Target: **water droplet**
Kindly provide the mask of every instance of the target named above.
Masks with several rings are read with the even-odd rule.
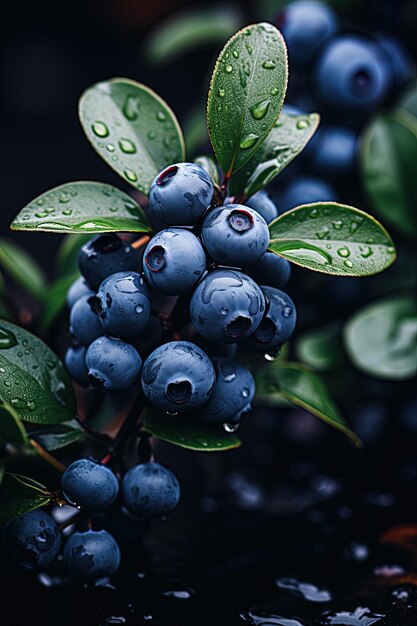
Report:
[[[244,398],[248,398],[250,394],[250,390],[246,388],[245,387],[242,391],[242,395]]]
[[[115,148],[115,146],[113,144],[109,143],[106,145],[106,149],[110,152],[114,152]]]
[[[396,253],[395,252],[395,248],[391,246],[387,247],[387,253],[392,254]]]
[[[278,88],[273,88],[270,93],[271,93],[271,96],[275,96],[278,95],[279,91]]]
[[[299,130],[305,129],[309,127],[310,123],[308,119],[301,119],[297,121],[296,125],[297,129],[301,129]]]
[[[156,119],[160,122],[165,122],[167,118],[166,114],[162,111],[160,111],[162,110],[158,111],[156,115]]]
[[[219,104],[217,106],[217,111],[220,113],[221,112],[223,107],[221,106],[223,105]]]
[[[10,381],[5,381],[5,386],[10,387],[11,385]]]
[[[263,68],[266,69],[270,70],[275,69],[276,65],[273,61],[269,60],[265,61],[264,61],[262,65]]]
[[[45,211],[41,211],[43,212],[36,212],[34,216],[41,219],[42,218],[48,217],[48,213]]]
[[[45,201],[43,198],[39,198],[36,202],[37,205],[40,206],[44,205]]]
[[[323,226],[320,230],[315,233],[318,238],[322,240],[327,238],[330,234],[330,230],[327,226]]]
[[[368,246],[359,246],[360,255],[364,258],[367,258],[373,255],[373,249]]]
[[[340,230],[343,226],[343,221],[341,219],[337,219],[332,222],[333,227],[337,230]]]
[[[133,142],[128,139],[123,138],[119,140],[119,146],[122,152],[123,152],[127,154],[133,154],[137,152],[136,147]]]
[[[254,105],[250,108],[250,111],[255,120],[259,120],[263,119],[267,113],[270,105],[270,100],[263,100]]]
[[[224,316],[227,315],[228,311],[227,307],[223,307],[221,310],[221,314]]]
[[[118,212],[118,207],[114,206],[110,207],[109,206],[109,211],[114,213]]]
[[[219,88],[218,92],[220,97],[224,97],[225,95],[225,90],[221,88]]]
[[[225,70],[227,73],[231,73],[233,70],[233,66],[231,64],[227,64],[225,68]]]
[[[292,314],[293,311],[291,307],[287,306],[286,305],[283,309],[283,315],[285,318],[289,318]]]
[[[232,53],[235,59],[236,57],[236,59],[239,58],[239,52],[236,50],[235,49]]]
[[[127,170],[124,170],[124,174],[127,180],[131,182],[137,182],[138,178],[135,172],[129,169],[125,169]]]
[[[62,214],[65,216],[70,216],[72,213],[72,209],[66,209],[62,211]]]
[[[318,209],[317,208],[313,208],[309,213],[310,214],[308,214],[310,218],[314,218],[317,217],[318,213]]]
[[[97,121],[92,125],[92,129],[95,135],[99,137],[104,138],[108,136],[109,135],[109,131],[105,123],[103,122]]]
[[[139,304],[135,306],[135,312],[139,314],[143,312],[144,308],[143,305]]]
[[[27,409],[30,411],[31,411],[35,410],[36,406],[34,402],[32,401],[28,401],[26,404]]]
[[[239,427],[239,422],[233,422],[231,423],[224,423],[223,425],[223,429],[228,433],[233,433],[237,431]]]
[[[71,196],[70,194],[66,192],[62,192],[59,197],[59,202],[64,204],[69,202],[71,198]]]
[[[241,140],[239,145],[241,149],[248,149],[255,145],[255,144],[259,138],[259,136],[255,134],[251,133],[248,134],[248,135]]]
[[[345,260],[344,263],[345,266],[352,269],[353,265],[352,261],[348,260]]]
[[[148,139],[152,140],[155,139],[156,135],[155,131],[151,130],[147,133],[147,135]]]
[[[13,347],[17,345],[18,343],[16,336],[12,332],[5,328],[1,326],[0,327],[0,349],[8,349]]]
[[[344,246],[345,247],[338,248],[337,252],[339,256],[346,258],[350,256],[350,251],[348,247]]]
[[[140,105],[139,104],[139,100],[138,96],[128,95],[125,102],[122,110],[126,118],[130,121],[134,121],[138,118]]]

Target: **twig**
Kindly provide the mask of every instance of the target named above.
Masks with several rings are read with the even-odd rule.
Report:
[[[61,463],[44,448],[34,439],[30,439],[30,443],[34,448],[39,456],[56,470],[60,473],[64,473],[67,467]]]
[[[139,249],[145,245],[149,242],[151,238],[149,235],[146,235],[130,243],[130,246],[135,249]]]

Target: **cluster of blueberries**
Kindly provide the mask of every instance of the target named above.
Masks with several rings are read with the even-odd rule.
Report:
[[[78,383],[111,392],[138,390],[150,404],[171,415],[188,411],[197,420],[234,430],[255,396],[255,382],[250,370],[235,359],[238,344],[249,352],[273,355],[293,332],[296,319],[294,303],[282,289],[290,277],[290,263],[268,251],[269,235],[267,223],[276,218],[279,211],[265,192],[258,192],[244,205],[228,203],[218,207],[213,200],[215,187],[207,172],[196,163],[178,163],[167,168],[154,179],[149,195],[149,212],[151,220],[166,225],[147,244],[144,252],[113,234],[98,235],[83,246],[79,254],[79,267],[82,275],[69,289],[71,347],[66,351],[65,362],[69,373]],[[124,514],[136,520],[144,520],[168,513],[176,507],[180,498],[180,485],[172,472],[152,459],[133,466],[122,477],[120,492],[118,479],[107,463],[82,457],[70,464],[62,476],[61,489],[66,500],[90,515],[100,514],[119,501]],[[44,511],[36,510],[8,521],[3,527],[3,545],[21,565],[28,569],[44,568],[54,562],[61,551],[61,532],[53,518]],[[65,541],[62,551],[62,562],[67,574],[86,580],[107,577],[116,571],[120,562],[119,544],[108,530],[74,531]],[[165,316],[157,308],[164,296],[175,297],[171,312]]]
[[[373,114],[400,88],[415,77],[415,67],[403,45],[393,36],[382,33],[349,32],[340,29],[339,21],[331,7],[318,0],[298,0],[285,6],[277,17],[276,22],[286,40],[292,74],[288,97],[294,106],[284,105],[284,112],[301,113],[305,111],[319,111],[322,115],[321,125],[301,157],[284,174],[287,184],[281,186],[278,196],[280,211],[284,211],[305,203],[327,200],[337,200],[337,186],[354,172],[360,130],[369,115]]]

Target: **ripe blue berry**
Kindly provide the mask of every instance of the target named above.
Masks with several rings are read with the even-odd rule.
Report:
[[[59,529],[56,523],[48,514],[43,511],[38,509],[9,520],[4,524],[2,532],[2,544],[4,548],[17,562],[21,566],[28,570],[46,568],[56,559],[61,545],[61,537]]]
[[[122,341],[103,336],[99,338],[92,343],[89,347],[86,354],[86,363],[88,370],[88,377],[91,384],[100,389],[107,391],[120,391],[127,390],[139,381],[142,362],[140,355],[133,346]]]
[[[203,274],[206,268],[206,258],[203,248],[196,236],[187,230],[176,228],[169,228],[160,232],[149,241],[144,253],[144,274],[152,288],[161,293],[169,295],[176,295],[181,294],[191,289]]]
[[[205,403],[210,396],[215,380],[214,368],[211,361],[201,348],[196,345],[186,341],[177,341],[164,344],[153,351],[145,361],[142,372],[142,385],[145,395],[152,404],[162,409],[173,413],[192,409]]]
[[[310,151],[310,158],[312,169],[319,174],[325,176],[336,175],[345,175],[352,171],[355,165],[355,161],[357,142],[357,136],[355,132],[346,126],[328,126],[321,129],[317,136],[313,140]]]
[[[133,515],[140,517],[151,517],[163,515],[175,509],[179,502],[181,493],[180,485],[176,477],[170,470],[155,462],[149,462],[134,466],[127,471],[122,482],[122,488],[123,500],[126,507]]]
[[[116,500],[119,488],[117,478],[110,468],[90,458],[82,458],[71,463],[66,469],[61,478],[61,487],[64,496],[70,504],[80,507],[90,512],[97,513],[107,509]]]
[[[137,336],[146,326],[149,319],[151,307],[148,290],[139,272],[116,272],[103,281],[96,296],[90,300],[106,333],[119,338],[131,338]]]
[[[68,574],[72,576],[87,579],[96,579],[109,576],[117,570],[120,564],[120,551],[117,543],[110,533],[104,530],[97,531],[89,530],[85,532],[76,532],[69,537],[64,545],[63,556],[63,565]]]
[[[211,258],[219,264],[240,267],[254,263],[266,251],[269,241],[269,232],[266,222],[258,212],[245,206],[237,204],[230,204],[223,207],[216,208],[210,211],[203,223],[202,230],[202,237],[204,245]]]
[[[74,347],[70,347],[66,350],[64,361],[71,378],[83,386],[88,386],[88,371],[85,359],[87,350],[85,346],[76,346]]]
[[[291,266],[289,261],[272,252],[268,251],[254,264],[246,269],[248,273],[257,283],[275,287],[281,289],[287,284],[291,275]]]
[[[337,194],[333,187],[322,179],[310,176],[298,177],[286,186],[280,198],[280,207],[283,212],[298,206],[315,202],[324,201],[333,201],[337,200]]]
[[[102,335],[104,331],[96,312],[91,308],[90,299],[92,296],[83,296],[76,301],[70,312],[69,321],[71,334],[78,342],[86,346]]]
[[[190,304],[190,313],[194,326],[203,337],[211,341],[222,343],[233,343],[244,339],[253,333],[262,320],[265,307],[265,298],[260,288],[252,279],[241,272],[233,270],[215,270],[207,275],[196,288],[192,296]]]
[[[288,4],[278,16],[278,25],[285,39],[288,49],[290,61],[299,64],[304,64],[310,62],[320,45],[330,36],[336,31],[337,23],[336,18],[332,10],[323,3],[315,0],[300,0]]]
[[[268,224],[278,217],[279,213],[277,207],[267,192],[263,190],[256,193],[252,196],[246,201],[246,205],[259,213],[263,218],[267,224]]]
[[[216,382],[212,393],[209,400],[200,411],[201,420],[210,424],[218,424],[238,422],[242,414],[250,410],[252,401],[255,394],[255,382],[253,376],[247,368],[233,360],[219,357],[212,358],[216,374]]]
[[[415,76],[415,70],[412,62],[406,50],[402,45],[401,41],[391,36],[383,35],[378,35],[378,42],[380,46],[388,56],[393,76],[395,89],[399,88],[409,81]]]
[[[295,306],[292,300],[287,294],[280,290],[273,287],[265,286],[261,287],[267,299],[267,306],[265,316],[254,333],[244,344],[244,348],[254,352],[265,353],[270,353],[276,351],[284,342],[288,340],[294,330],[296,322],[296,311]]]
[[[80,297],[85,296],[93,296],[94,292],[89,286],[84,278],[81,276],[73,282],[68,291],[66,297],[66,301],[69,308],[71,308]]]
[[[321,54],[316,69],[316,84],[319,96],[323,104],[336,111],[346,119],[354,121],[358,121],[358,116],[370,113],[386,96],[392,80],[392,74],[387,60],[378,45],[371,40],[359,35],[342,34],[333,39],[326,45]]]
[[[202,217],[212,200],[214,188],[209,175],[202,167],[194,163],[177,163],[168,167],[157,175],[152,184],[149,195],[149,209],[152,215],[167,225],[193,225]]]
[[[87,281],[94,289],[98,289],[102,281],[110,275],[120,271],[140,271],[141,256],[140,252],[121,240],[115,233],[98,235],[85,244],[80,250],[78,257],[78,264],[81,272]]]

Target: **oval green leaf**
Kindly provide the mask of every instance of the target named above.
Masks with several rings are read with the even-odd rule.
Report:
[[[344,341],[347,352],[353,364],[364,373],[379,378],[391,380],[403,380],[411,378],[417,375],[417,304],[415,298],[411,296],[398,296],[388,298],[371,304],[356,312],[348,321],[344,329]]]
[[[413,236],[417,235],[417,217],[416,213],[417,197],[417,178],[414,165],[417,161],[417,120],[405,110],[398,110],[377,116],[365,129],[361,142],[360,158],[361,174],[364,186],[374,207],[387,221],[395,226],[404,234]]]
[[[305,268],[324,273],[343,276],[366,276],[381,272],[392,264],[396,257],[395,248],[391,238],[382,225],[368,214],[352,207],[332,202],[323,202],[300,206],[284,213],[269,225],[271,239],[269,249],[292,262]]]
[[[217,427],[210,427],[199,423],[197,419],[191,415],[183,416],[170,416],[162,412],[155,409],[150,409],[146,414],[144,420],[144,426],[146,431],[159,439],[184,448],[201,452],[218,452],[238,448],[241,444],[240,440],[233,434],[226,433],[221,426]]]
[[[32,296],[38,300],[42,300],[44,293],[46,281],[43,271],[36,259],[25,249],[21,245],[9,238],[0,236],[0,266],[4,272],[8,274],[16,283]]]
[[[29,445],[29,439],[23,424],[21,421],[19,416],[15,410],[10,406],[0,401],[0,439],[7,443],[22,445]]]
[[[247,163],[265,140],[276,121],[281,109],[287,85],[288,75],[288,68],[286,47],[282,34],[270,23],[259,23],[248,26],[234,35],[227,43],[217,59],[208,94],[207,121],[209,135],[216,156],[225,173],[229,177]]]
[[[326,372],[338,367],[343,361],[343,351],[341,347],[341,329],[340,324],[336,322],[322,327],[309,330],[304,332],[298,339],[295,348],[296,356],[303,362],[320,372]]]
[[[76,414],[75,398],[71,382],[62,363],[52,350],[41,340],[22,328],[4,320],[0,320],[0,398],[4,403],[9,404],[23,421],[42,424],[55,424],[73,419]]]
[[[362,445],[359,438],[349,427],[336,404],[331,397],[324,381],[317,373],[302,364],[291,362],[276,361],[268,367],[264,368],[257,378],[257,403],[267,405],[273,403],[276,397],[283,398],[308,411],[330,425],[344,433],[358,448]]]
[[[240,202],[252,195],[270,183],[303,149],[316,131],[320,121],[320,116],[316,112],[308,115],[293,115],[281,113],[269,135],[245,166],[232,176],[229,185],[229,194],[236,197]]]
[[[5,473],[1,484],[0,493],[0,523],[17,516],[22,515],[47,504],[52,501],[52,496],[44,486],[27,477],[17,474]]]
[[[141,208],[135,200],[125,193],[110,185],[91,181],[79,181],[62,185],[46,192],[35,199],[20,211],[10,226],[12,230],[31,230],[67,233],[93,233],[123,231],[128,232],[149,232],[151,228]]]
[[[143,193],[148,193],[153,180],[160,171],[172,163],[184,161],[185,157],[184,142],[180,126],[172,110],[156,93],[146,86],[131,80],[122,78],[116,78],[95,84],[86,90],[81,97],[79,104],[79,113],[81,124],[88,139],[98,153],[124,180]]]

